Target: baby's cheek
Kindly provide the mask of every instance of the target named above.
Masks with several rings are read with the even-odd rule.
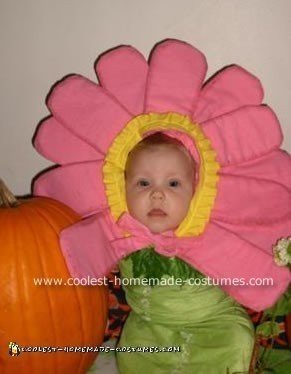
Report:
[[[134,210],[135,204],[135,199],[132,195],[128,194],[126,198],[127,207],[130,213],[131,213],[132,210]]]
[[[136,218],[137,218],[144,214],[145,209],[144,205],[144,200],[139,196],[138,196],[135,195],[128,198],[128,204],[127,204],[129,212]]]
[[[187,197],[182,197],[184,198],[181,198],[179,206],[179,210],[181,214],[185,216],[188,212],[189,208],[190,208],[191,198]]]

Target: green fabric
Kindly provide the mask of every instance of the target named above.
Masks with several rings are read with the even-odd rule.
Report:
[[[157,353],[139,352],[117,352],[117,361],[120,373],[125,374],[145,373],[150,374],[192,373],[199,374],[222,374],[247,371],[253,347],[253,326],[245,310],[219,288],[214,286],[193,286],[185,283],[181,286],[164,286],[132,285],[124,286],[127,300],[132,310],[124,326],[118,347],[180,347],[181,352],[161,352]],[[137,270],[133,271],[133,254],[120,262],[121,274],[123,278],[133,278]],[[154,277],[160,274],[160,269],[155,273],[151,267],[139,273],[141,277],[146,273]],[[134,264],[137,264],[137,252],[144,259],[150,254],[156,257],[161,255],[151,253],[150,251],[145,255],[144,251],[135,252]],[[170,261],[172,267],[178,269],[182,266],[180,260],[164,258],[165,261]],[[167,270],[165,275],[162,279],[171,275]],[[190,269],[188,275],[194,270]],[[198,272],[194,271],[199,276]]]
[[[178,278],[185,280],[192,278],[201,278],[205,276],[182,260],[178,258],[174,257],[167,257],[160,255],[155,251],[153,247],[149,247],[136,252],[123,261],[132,262],[132,276],[135,278],[141,277],[148,278],[156,278],[160,279],[165,275],[172,276],[177,279]]]

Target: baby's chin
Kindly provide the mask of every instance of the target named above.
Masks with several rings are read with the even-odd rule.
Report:
[[[132,213],[130,213],[133,217],[135,219],[141,223],[145,226],[154,234],[161,234],[167,231],[173,231],[180,225],[174,224],[172,222],[172,224],[167,221],[167,217],[153,217],[149,218],[148,216],[144,217],[145,216],[138,216]]]
[[[154,234],[161,234],[167,231],[172,231],[176,229],[177,228],[176,224],[175,226],[166,224],[161,222],[162,223],[154,223],[146,224],[147,228]]]

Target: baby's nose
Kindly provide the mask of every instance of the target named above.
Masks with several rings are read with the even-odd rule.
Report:
[[[164,199],[164,194],[162,190],[157,189],[153,191],[151,195],[151,198],[154,200],[160,200]]]

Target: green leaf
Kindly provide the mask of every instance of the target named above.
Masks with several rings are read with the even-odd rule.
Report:
[[[282,316],[286,315],[291,312],[291,288],[289,287],[288,289],[272,307],[265,310],[264,312],[264,316],[268,316],[273,317],[278,316]]]
[[[257,326],[256,330],[256,334],[261,335],[266,338],[269,338],[273,337],[278,336],[281,330],[279,325],[277,322],[267,321]]]
[[[267,372],[272,372],[275,374],[288,374],[290,373],[291,363],[291,350],[289,349],[271,349],[269,353],[268,358],[264,364],[264,373]],[[263,351],[262,349],[261,352]]]

